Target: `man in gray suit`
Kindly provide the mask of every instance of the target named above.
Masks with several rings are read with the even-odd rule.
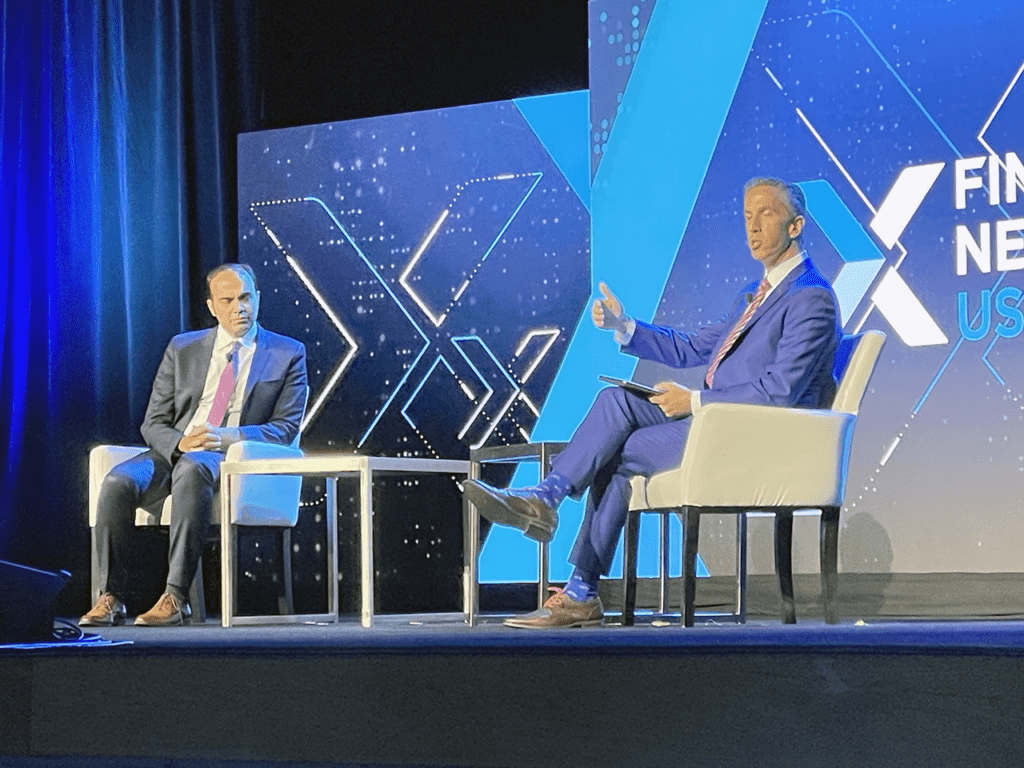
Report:
[[[244,439],[290,444],[298,433],[307,395],[305,348],[300,342],[258,326],[259,295],[254,272],[247,264],[222,264],[207,274],[208,307],[218,323],[216,328],[177,335],[170,341],[156,376],[141,431],[149,450],[115,467],[103,481],[97,501],[96,541],[103,591],[94,607],[79,620],[82,626],[108,626],[125,622],[126,610],[122,599],[128,576],[124,567],[137,506],[148,506],[170,495],[172,507],[166,590],[151,610],[137,617],[136,626],[179,626],[192,615],[186,596],[197,570],[210,521],[212,498],[219,483],[219,469],[227,446]]]

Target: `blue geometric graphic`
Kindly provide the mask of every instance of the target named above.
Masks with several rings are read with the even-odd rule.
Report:
[[[641,269],[650,292],[661,290],[655,321],[687,330],[719,318],[738,287],[759,277],[762,270],[746,248],[742,210],[742,184],[756,175],[804,181],[811,210],[804,243],[812,259],[835,284],[847,333],[878,327],[890,335],[859,416],[844,513],[851,522],[842,569],[884,572],[1016,571],[1024,539],[1018,483],[1024,474],[1024,333],[1021,326],[1024,269],[996,273],[996,233],[1011,228],[1003,263],[1019,258],[1015,221],[1024,218],[1024,193],[1012,200],[1006,193],[1007,153],[1024,154],[1024,78],[1015,13],[1006,3],[957,1],[931,4],[835,0],[822,4],[796,0],[770,0],[692,208],[679,207],[687,223],[666,282],[658,269]],[[618,218],[605,216],[598,184],[612,162],[611,145],[625,123],[620,115],[594,186],[594,273],[617,289],[602,266],[605,226],[627,226],[644,215],[624,207]],[[992,233],[992,272],[957,270],[957,227],[978,236],[987,226]],[[954,161],[971,157],[979,159],[965,206],[956,206]],[[688,384],[687,372],[658,370],[641,362],[633,375],[645,382],[671,377]],[[643,82],[673,103],[670,68]],[[648,31],[643,55],[663,46],[656,22],[666,3],[658,3]],[[670,155],[660,156],[666,177],[687,168]],[[957,327],[989,328],[983,337],[955,338]],[[647,320],[642,299],[624,298],[626,309]],[[908,171],[924,180],[910,194],[900,181]],[[620,159],[622,164],[644,163],[643,156]],[[628,91],[639,83],[635,69]]]
[[[728,15],[712,4],[660,2],[654,7],[646,32],[648,44],[635,61],[592,186],[592,245],[591,296],[596,295],[596,281],[605,280],[635,317],[650,319],[655,311],[730,106],[767,0],[731,3]],[[589,316],[582,316],[558,376],[533,432],[533,440],[567,440],[581,421],[600,386],[598,374],[630,377],[636,361],[618,354],[610,334],[593,328]],[[483,581],[520,581],[535,577],[535,547],[516,532],[496,530],[490,533],[479,565]],[[556,580],[569,577],[567,560],[582,514],[582,503],[567,501],[559,509],[561,523],[551,544],[551,577]],[[590,3],[591,30],[598,28],[602,11],[616,21],[622,8],[631,15],[632,4],[603,1]],[[656,573],[657,558],[648,533],[642,535],[640,549],[640,574]],[[534,468],[522,468],[512,483],[529,482]],[[595,113],[592,100],[591,123],[596,126],[609,115]],[[592,76],[592,94],[609,86]],[[593,47],[600,44],[592,31],[592,55],[604,55]],[[699,77],[669,76],[665,73],[699,73]]]
[[[591,82],[601,83],[602,87],[591,90],[589,154],[590,162],[590,181],[594,178],[604,154],[634,68],[643,48],[650,19],[657,0],[635,0],[631,2],[615,2],[593,0],[589,4],[590,22],[589,57]]]
[[[362,444],[384,414],[430,345],[429,339],[349,234],[319,197],[254,203],[249,208],[270,239],[286,259],[296,264],[295,271],[302,279],[310,275],[344,275],[342,279],[323,280],[314,296],[330,316],[337,316],[335,307],[343,306],[350,295],[356,302],[355,312],[347,313],[341,322],[353,339],[371,339],[379,328],[386,327],[389,331],[376,344],[356,342],[356,349],[364,351],[347,365],[337,365],[336,371],[350,378],[377,377],[385,383],[383,401],[373,410],[353,412],[330,399],[343,376],[333,375],[325,386],[317,386],[321,369],[314,367],[308,424],[321,415],[342,422],[348,432],[361,435],[356,445]]]
[[[585,129],[588,121],[589,91],[574,91],[570,92],[514,99],[514,104],[549,154],[584,206],[590,211],[590,173],[586,157],[579,148],[586,142]]]
[[[830,182],[824,178],[797,184],[805,194],[808,211],[815,222],[840,254],[844,262],[884,260],[883,254],[855,216],[841,199]]]
[[[540,173],[513,174],[506,173],[486,178],[470,179],[458,185],[456,197],[440,214],[400,276],[398,280],[435,326],[440,326],[523,207],[544,176]]]
[[[821,179],[797,184],[805,194],[808,213],[825,235],[845,263],[841,271],[832,283],[840,303],[841,321],[844,326],[867,292],[884,263],[884,257],[874,242],[828,181]]]
[[[267,132],[240,137],[240,260],[253,264],[266,288],[261,321],[306,343],[312,392],[303,445],[384,455],[465,457],[472,444],[522,442],[530,436],[570,334],[587,302],[587,287],[573,279],[588,268],[589,213],[559,168],[574,165],[566,149],[557,165],[514,103],[500,103]],[[586,169],[585,146],[580,144],[575,164]]]

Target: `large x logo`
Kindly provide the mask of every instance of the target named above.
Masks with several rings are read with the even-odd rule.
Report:
[[[899,273],[898,268],[907,253],[899,238],[931,188],[945,164],[936,163],[904,168],[886,197],[874,212],[870,227],[887,249],[899,248],[900,253],[894,264],[886,266],[886,258],[828,181],[821,179],[799,184],[806,197],[808,212],[844,261],[844,266],[833,283],[840,305],[842,324],[846,324],[864,297],[871,291],[871,301],[907,346],[945,345],[949,340]],[[875,285],[875,279],[884,266],[885,272]]]

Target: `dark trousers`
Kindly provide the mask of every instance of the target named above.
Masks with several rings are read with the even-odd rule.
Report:
[[[589,489],[584,517],[569,562],[593,574],[607,574],[625,523],[631,493],[630,480],[635,475],[648,476],[677,466],[681,460],[691,422],[689,418],[669,419],[656,405],[619,387],[613,387],[602,390],[566,448],[553,460],[552,469],[570,481],[575,497]]]
[[[122,597],[130,575],[125,568],[135,523],[136,508],[149,506],[171,495],[172,512],[170,526],[167,585],[176,587],[187,594],[198,567],[209,526],[213,495],[219,484],[219,471],[224,455],[218,452],[200,451],[182,454],[173,466],[158,452],[150,450],[115,466],[104,479],[98,496],[95,532],[100,580],[106,590]]]

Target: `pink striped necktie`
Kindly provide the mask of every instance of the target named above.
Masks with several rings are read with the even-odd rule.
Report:
[[[712,387],[714,374],[722,360],[731,349],[749,322],[751,318],[763,301],[766,293],[770,286],[766,276],[761,282],[753,298],[736,324],[731,331],[709,367],[705,380],[708,386]]]
[[[238,356],[239,342],[235,342],[227,355],[228,363],[221,374],[207,421],[212,427],[221,427],[226,417],[228,404],[237,382]]]

